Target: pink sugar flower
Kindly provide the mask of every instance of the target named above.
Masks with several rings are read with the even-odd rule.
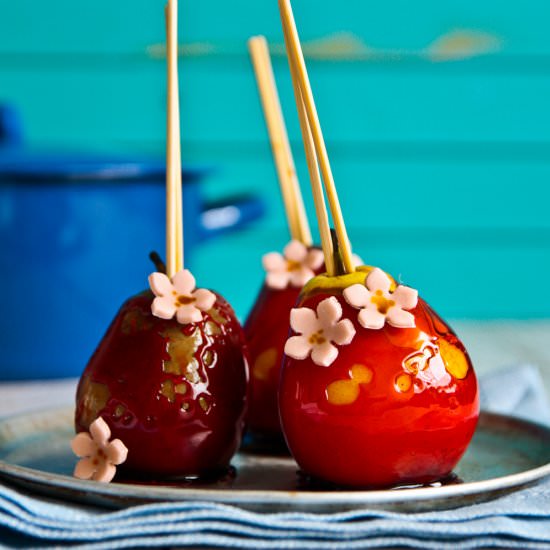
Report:
[[[311,354],[312,361],[316,364],[325,367],[331,365],[337,357],[339,352],[335,344],[342,346],[351,343],[356,332],[352,322],[348,319],[341,320],[342,314],[342,308],[336,297],[332,296],[319,303],[316,311],[306,307],[292,309],[290,319],[291,328],[299,334],[288,339],[285,345],[285,354],[295,359],[304,360]]]
[[[181,270],[170,279],[165,274],[156,272],[149,276],[150,287],[156,297],[153,302],[151,308],[153,315],[163,319],[172,319],[176,314],[177,320],[180,324],[187,324],[201,321],[203,317],[202,312],[206,312],[212,308],[216,300],[215,294],[206,289],[195,289],[196,284],[195,279],[189,270]]]
[[[400,285],[392,292],[390,292],[391,280],[381,269],[375,268],[368,275],[364,285],[356,284],[345,289],[343,293],[345,300],[352,306],[359,309],[358,321],[366,329],[381,329],[386,322],[392,326],[400,328],[411,328],[415,327],[414,315],[406,310],[413,309],[418,303],[418,292],[412,288]]]
[[[315,249],[310,250],[302,243],[296,240],[292,240],[285,248],[282,255],[276,252],[266,254],[263,258],[263,266],[267,273],[266,278],[266,283],[270,288],[279,289],[284,289],[290,285],[296,288],[301,288],[311,279],[315,276],[315,270],[319,269],[323,263],[323,255],[322,251]]]
[[[81,432],[74,437],[71,443],[71,448],[76,455],[81,458],[75,467],[74,476],[81,479],[90,479],[101,482],[110,482],[116,474],[116,466],[122,464],[127,459],[128,449],[119,439],[109,442],[112,433],[103,418],[99,417],[90,425],[89,432]]]

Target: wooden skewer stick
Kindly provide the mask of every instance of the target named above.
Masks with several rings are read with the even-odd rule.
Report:
[[[167,112],[166,204],[166,259],[167,275],[171,277],[183,268],[183,229],[181,189],[182,185],[181,174],[181,145],[179,111],[178,51],[178,7],[177,0],[168,0],[165,11],[167,38],[168,105]]]
[[[311,246],[312,239],[294,162],[276,85],[267,42],[264,36],[251,37],[248,43],[267,126],[288,222],[291,238],[299,241],[307,246]]]
[[[329,220],[324,197],[323,190],[315,148],[300,88],[297,79],[296,68],[291,57],[288,55],[288,60],[290,69],[298,114],[310,179],[319,229],[322,247],[325,260],[325,267],[329,276],[334,276],[335,272],[334,259],[334,252]]]
[[[177,153],[176,174],[176,243],[177,256],[176,267],[176,272],[184,269],[184,248],[183,225],[182,183],[181,137],[180,107],[179,94],[179,72],[178,68],[179,52],[178,25],[178,11],[176,2],[176,8],[174,12],[175,16],[175,38],[176,76],[176,88],[177,92],[176,97],[175,122],[177,131],[177,145],[176,149]]]
[[[312,92],[293,14],[290,0],[279,0],[279,5],[283,27],[285,31],[285,39],[289,56],[293,61],[296,70],[296,74],[306,111],[316,150],[327,195],[329,205],[334,223],[345,271],[350,273],[355,271],[351,248],[343,218],[335,186],[331,168]]]

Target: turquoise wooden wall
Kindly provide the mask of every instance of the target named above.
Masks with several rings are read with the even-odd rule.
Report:
[[[444,315],[454,317],[541,317],[550,315],[550,286],[544,282],[550,267],[550,71],[549,6],[546,0],[505,1],[361,0],[294,0],[295,11],[308,59],[310,74],[352,242],[365,261],[383,267],[417,288]],[[8,100],[20,106],[32,144],[163,154],[164,144],[165,70],[162,47],[164,35],[163,0],[102,0],[71,2],[67,0],[0,0],[0,101]],[[249,190],[265,195],[270,213],[255,229],[205,244],[191,260],[202,284],[220,289],[244,316],[261,280],[260,256],[268,249],[281,249],[288,237],[266,134],[246,47],[246,39],[253,34],[265,33],[272,44],[276,74],[310,212],[308,184],[282,42],[276,0],[181,0],[181,67],[183,153],[185,161],[216,164],[223,169],[206,185],[209,197]]]

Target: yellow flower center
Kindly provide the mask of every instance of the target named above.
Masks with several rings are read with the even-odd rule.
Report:
[[[291,260],[287,260],[287,271],[290,272],[298,271],[302,266],[303,265],[299,262]]]
[[[178,307],[191,304],[195,302],[197,300],[194,297],[185,295],[179,295],[176,300],[176,304]]]
[[[395,301],[386,298],[383,294],[382,290],[377,290],[371,298],[371,302],[375,304],[377,308],[379,313],[386,315],[391,307],[395,306]]]
[[[327,341],[325,337],[323,337],[323,329],[321,329],[309,336],[309,343],[313,345],[320,345],[326,342]]]

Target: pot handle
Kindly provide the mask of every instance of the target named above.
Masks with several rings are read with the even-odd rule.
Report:
[[[201,240],[203,240],[236,230],[246,226],[264,216],[266,210],[264,202],[258,196],[250,195],[239,195],[222,199],[222,200],[208,203],[203,210],[201,214],[200,224],[201,230]]]
[[[0,104],[0,147],[15,146],[22,144],[23,140],[23,125],[19,111],[12,105],[7,104]]]

